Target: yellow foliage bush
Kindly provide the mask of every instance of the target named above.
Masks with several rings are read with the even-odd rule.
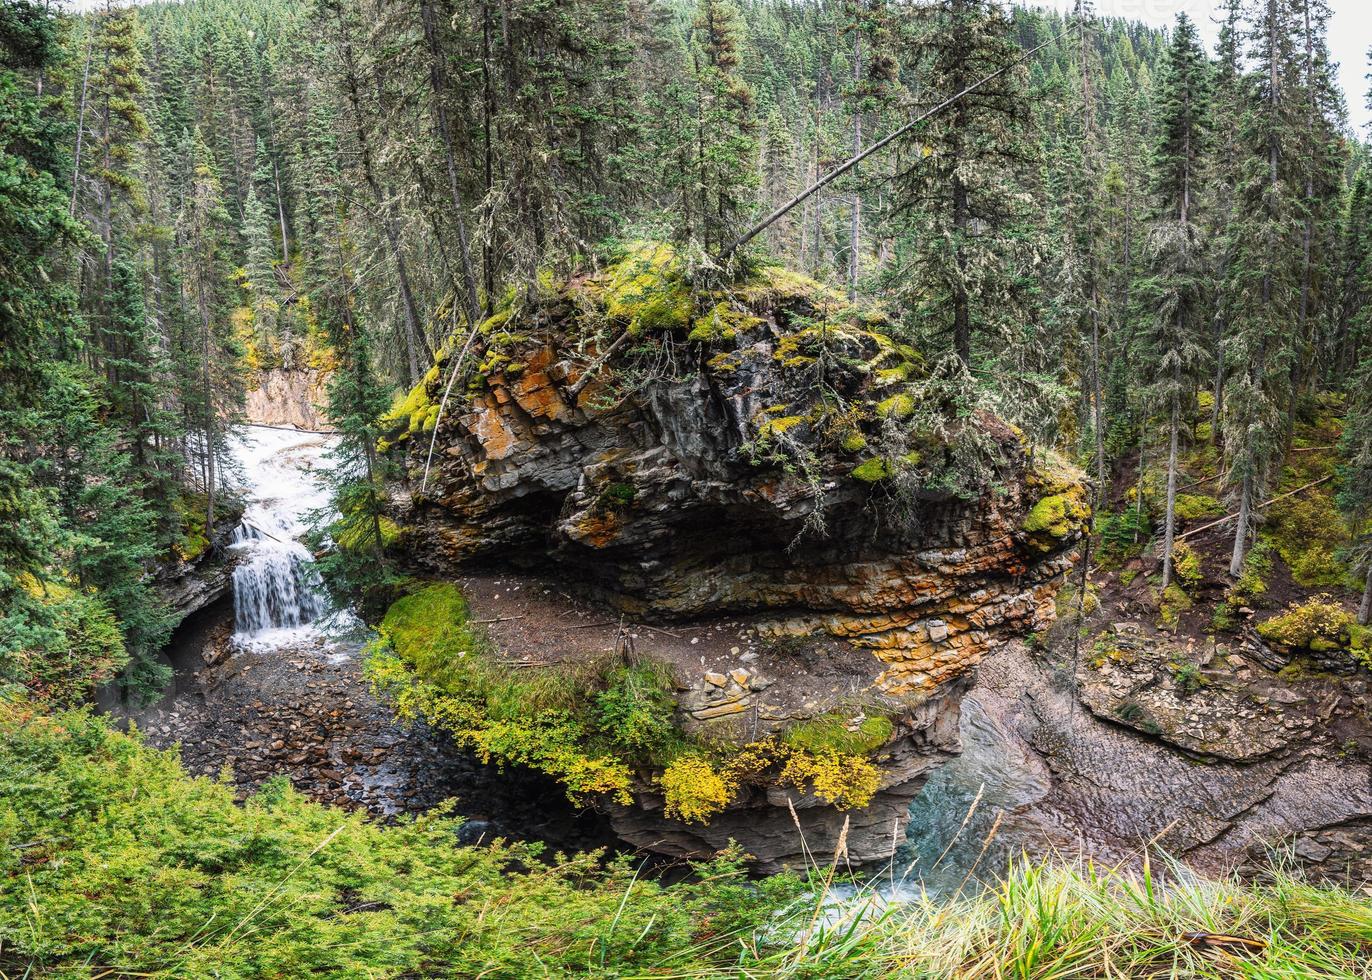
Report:
[[[660,780],[665,796],[665,815],[688,822],[705,823],[725,808],[733,797],[733,791],[722,775],[701,754],[682,754],[664,770]]]
[[[1288,608],[1285,612],[1258,625],[1257,632],[1267,641],[1292,648],[1316,650],[1327,650],[1352,647],[1354,616],[1326,594],[1321,594]]]

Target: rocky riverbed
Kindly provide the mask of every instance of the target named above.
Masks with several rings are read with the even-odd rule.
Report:
[[[189,773],[230,780],[245,799],[270,779],[282,776],[311,799],[369,813],[385,820],[426,811],[450,798],[467,821],[463,834],[469,841],[498,836],[543,841],[560,848],[579,849],[610,844],[614,837],[596,813],[571,807],[560,788],[535,772],[489,767],[423,726],[398,727],[389,708],[373,695],[363,674],[362,641],[357,637],[330,638],[323,630],[304,633],[293,643],[253,646],[233,642],[231,611],[222,604],[185,624],[168,653],[177,674],[173,691],[154,705],[117,707],[118,712],[142,729],[151,745],[178,748]]]

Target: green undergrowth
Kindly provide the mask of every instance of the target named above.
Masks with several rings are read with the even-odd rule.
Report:
[[[181,523],[181,538],[173,547],[176,555],[184,561],[191,562],[203,555],[210,545],[206,530],[208,501],[204,495],[184,492],[173,497],[172,506]]]
[[[1336,505],[1337,480],[1333,479],[1339,460],[1337,448],[1341,431],[1341,402],[1326,398],[1307,407],[1308,420],[1298,420],[1294,428],[1291,448],[1272,496],[1278,497],[1319,480],[1326,481],[1291,496],[1276,500],[1266,511],[1263,535],[1289,568],[1293,579],[1306,588],[1333,587],[1351,584],[1349,569],[1339,554],[1350,542],[1348,527]]]
[[[92,696],[96,686],[115,677],[130,661],[116,616],[101,598],[72,584],[51,580],[39,580],[26,573],[17,579],[0,627],[0,699],[6,695],[5,685],[15,685],[43,702],[61,705],[82,704]]]
[[[749,883],[732,857],[698,867],[696,882],[666,888],[642,877],[628,859],[604,860],[600,854],[546,858],[538,845],[495,843],[478,848],[457,845],[458,821],[439,811],[389,827],[304,799],[278,777],[243,804],[235,804],[233,784],[186,776],[175,751],[156,751],[83,712],[46,716],[13,702],[0,707],[0,738],[6,763],[0,767],[0,974],[11,977],[334,978],[597,976],[647,975],[664,968],[699,976],[739,961],[740,945],[754,945],[801,890],[793,877]]]
[[[374,687],[392,700],[401,720],[424,719],[488,761],[529,766],[557,778],[574,802],[589,803],[602,798],[630,804],[636,791],[654,787],[664,794],[667,815],[694,822],[706,822],[736,798],[746,785],[779,783],[800,787],[844,808],[869,803],[878,783],[878,770],[867,757],[889,739],[892,727],[885,718],[868,718],[851,738],[822,737],[831,719],[803,724],[794,739],[769,737],[741,745],[729,738],[689,737],[676,723],[675,679],[667,666],[648,660],[627,661],[604,653],[573,658],[560,665],[523,666],[506,661],[470,617],[466,601],[454,584],[438,583],[422,587],[392,604],[379,626],[380,641],[372,648],[367,670]]]
[[[157,751],[84,712],[44,715],[25,702],[8,702],[0,714],[0,975],[12,977],[262,980],[311,976],[376,980],[461,977],[519,980],[526,977],[895,978],[987,980],[1110,977],[1365,979],[1372,946],[1372,901],[1272,870],[1254,884],[1202,879],[1175,865],[1133,873],[1087,864],[1015,864],[982,889],[971,883],[952,898],[884,899],[885,873],[866,885],[830,867],[810,868],[807,882],[788,874],[749,881],[733,853],[694,867],[690,880],[666,885],[647,876],[629,858],[547,855],[539,845],[497,841],[478,847],[457,844],[460,821],[441,809],[388,826],[306,800],[278,777],[240,805],[230,783],[187,776],[174,750]]]
[[[1343,651],[1355,657],[1365,665],[1372,669],[1372,628],[1358,625],[1353,614],[1327,594],[1321,594],[1289,607],[1282,613],[1258,625],[1257,631],[1267,641],[1290,649],[1322,653]]]

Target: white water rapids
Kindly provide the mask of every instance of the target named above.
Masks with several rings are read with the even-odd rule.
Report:
[[[275,646],[298,641],[314,634],[318,623],[332,611],[312,555],[298,540],[306,532],[309,513],[327,506],[328,492],[316,471],[334,436],[253,426],[244,428],[230,441],[230,449],[243,475],[246,506],[242,521],[234,532],[231,548],[240,554],[233,576],[235,623],[234,642],[241,646]]]

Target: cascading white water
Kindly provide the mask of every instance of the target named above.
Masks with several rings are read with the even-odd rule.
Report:
[[[304,533],[307,514],[327,504],[327,491],[312,472],[330,445],[330,436],[250,426],[235,437],[230,447],[244,477],[246,506],[242,521],[234,532],[231,547],[241,554],[233,575],[236,643],[260,645],[293,640],[330,610],[312,555],[297,539]]]

